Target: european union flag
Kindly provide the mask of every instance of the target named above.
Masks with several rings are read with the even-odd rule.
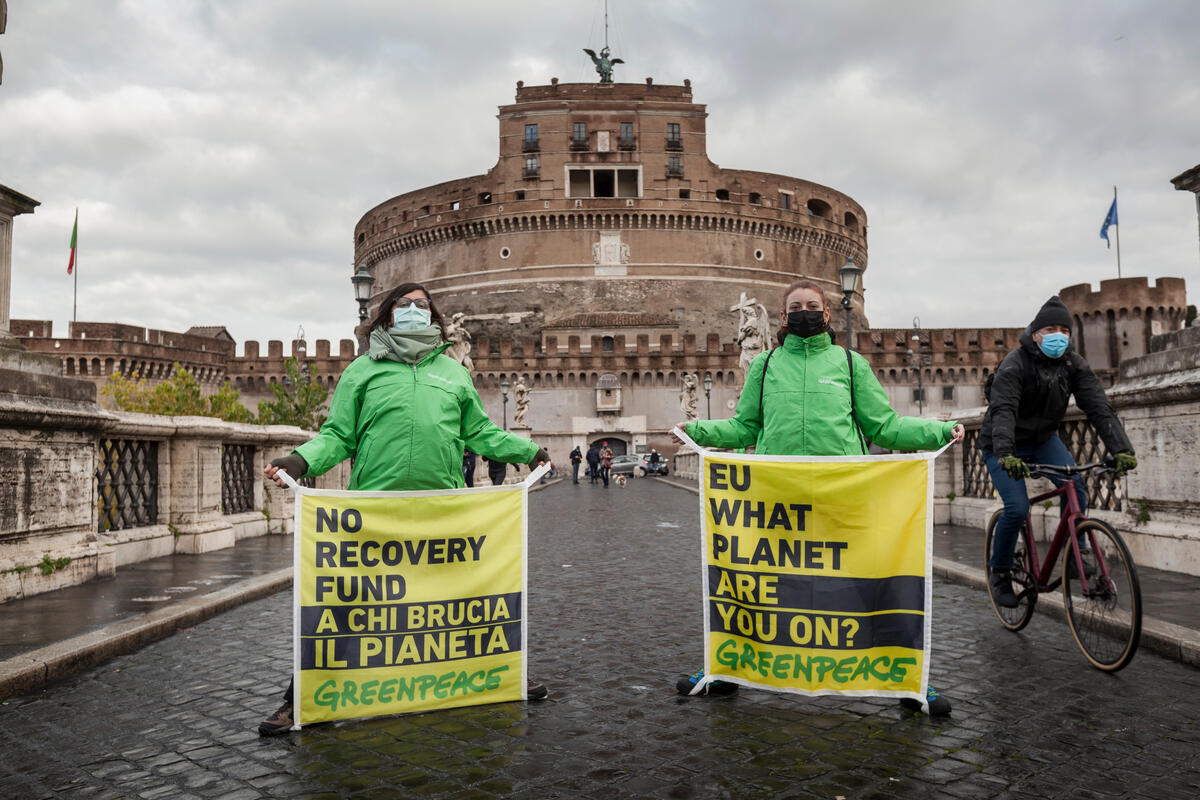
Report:
[[[1100,237],[1105,239],[1107,245],[1111,248],[1111,243],[1108,237],[1109,226],[1118,225],[1117,199],[1115,197],[1105,219],[1100,232]]]

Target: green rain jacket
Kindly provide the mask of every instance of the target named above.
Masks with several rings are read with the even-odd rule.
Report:
[[[365,355],[354,360],[343,373],[335,389],[328,418],[316,437],[293,451],[306,459],[309,476],[322,474],[351,455],[356,457],[348,489],[368,491],[464,488],[462,465],[464,447],[498,462],[529,463],[539,450],[535,442],[503,431],[488,418],[466,368],[442,353],[450,345],[442,344],[414,366],[389,360],[374,360]]]
[[[699,445],[724,448],[743,448],[753,445],[757,454],[780,455],[856,455],[864,453],[851,418],[849,371],[845,349],[833,345],[827,332],[806,339],[788,334],[782,346],[774,350],[767,367],[766,382],[763,387],[763,371],[768,353],[759,354],[751,363],[733,419],[689,422],[686,431]],[[900,416],[895,412],[866,359],[854,352],[854,413],[865,437],[885,448],[904,451],[935,449],[950,441],[955,423]]]

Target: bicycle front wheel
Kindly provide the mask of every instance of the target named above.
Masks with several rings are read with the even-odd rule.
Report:
[[[984,561],[988,596],[994,610],[1002,625],[1010,631],[1019,631],[1027,625],[1033,615],[1037,600],[1037,582],[1032,578],[1029,540],[1030,532],[1027,524],[1023,524],[1014,547],[1013,564],[1010,574],[1013,592],[1018,598],[1018,604],[1014,609],[1000,605],[991,591],[992,581],[992,571],[990,565],[995,527],[1003,510],[997,510],[990,518],[986,528]]]
[[[1063,596],[1070,628],[1078,645],[1091,664],[1101,670],[1114,672],[1126,666],[1132,659],[1139,644],[1142,622],[1142,607],[1140,589],[1135,566],[1129,550],[1117,532],[1102,521],[1087,519],[1076,525],[1077,536],[1089,546],[1081,554],[1085,573],[1081,579],[1072,547],[1065,548],[1063,566]]]

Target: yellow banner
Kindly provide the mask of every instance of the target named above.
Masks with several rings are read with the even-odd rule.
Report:
[[[365,492],[301,490],[297,492],[294,607],[295,717],[297,726],[309,723],[525,699],[525,586],[526,485],[429,492]]]
[[[701,451],[700,488],[704,572],[706,680],[719,679],[772,690],[812,694],[880,695],[924,700],[929,649],[931,532],[932,454],[854,458],[816,458],[751,456]]]

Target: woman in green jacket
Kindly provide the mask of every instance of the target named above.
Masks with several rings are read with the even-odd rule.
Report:
[[[735,413],[732,419],[682,422],[677,425],[699,445],[723,448],[755,447],[755,454],[829,456],[866,454],[859,430],[871,441],[891,450],[931,450],[963,437],[963,426],[953,422],[899,416],[892,408],[868,361],[857,353],[834,345],[829,330],[831,309],[819,285],[803,279],[791,284],[784,292],[780,315],[779,347],[756,356],[749,367]],[[931,715],[948,715],[951,703],[930,687],[927,695]],[[702,671],[678,680],[677,691],[688,695],[703,676]],[[737,690],[738,684],[716,681],[708,683],[709,694],[727,694]],[[900,702],[921,707],[914,700]]]
[[[348,490],[397,491],[464,488],[462,465],[464,448],[495,461],[528,464],[532,468],[550,460],[545,451],[529,440],[500,429],[487,417],[470,375],[462,365],[445,355],[444,318],[423,286],[411,282],[400,285],[386,296],[370,326],[368,354],[358,357],[343,372],[334,391],[329,416],[317,435],[288,455],[274,460],[264,472],[280,486],[284,483],[276,474],[281,468],[294,478],[321,475],[352,455],[355,459]],[[261,735],[285,734],[292,725],[293,687],[289,685],[282,707],[258,726]],[[545,686],[531,682],[527,688],[528,699],[543,699],[548,693]]]

